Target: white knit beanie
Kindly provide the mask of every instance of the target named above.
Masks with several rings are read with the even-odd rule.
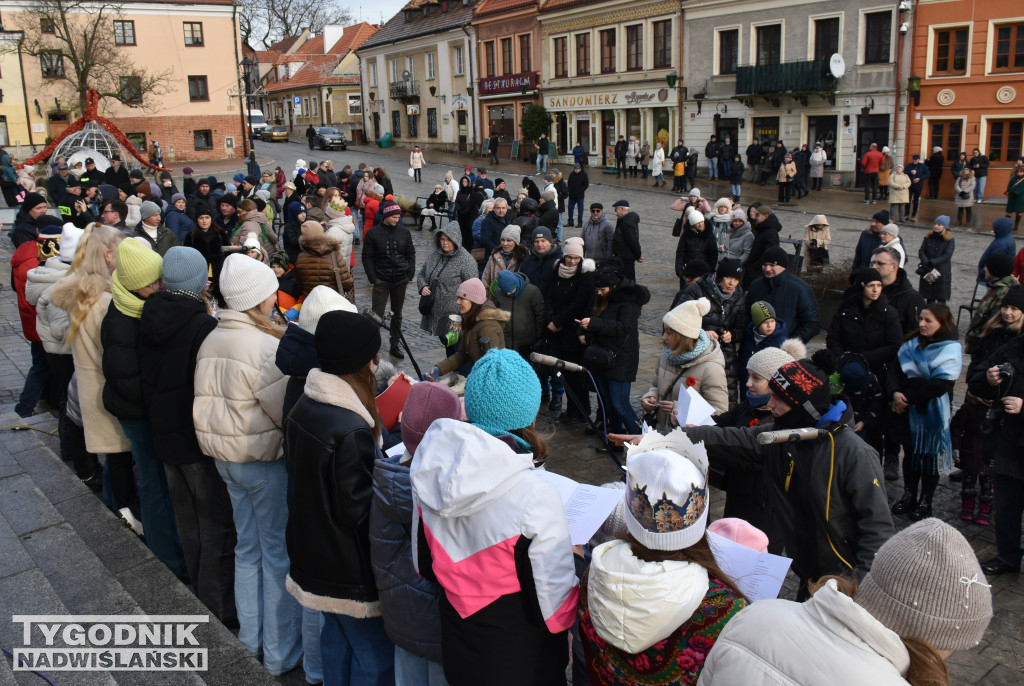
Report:
[[[80,240],[84,234],[84,230],[77,227],[71,222],[64,224],[60,240],[60,257],[61,261],[69,264],[72,263]]]
[[[231,254],[224,260],[219,279],[220,291],[229,309],[237,311],[247,310],[260,304],[278,290],[278,283],[275,273],[268,265],[242,254]]]
[[[703,213],[696,209],[691,207],[688,212],[688,222],[690,226],[696,225],[705,221],[705,217]]]
[[[690,339],[698,339],[702,326],[702,317],[710,311],[710,302],[706,297],[682,303],[664,315],[663,320],[664,325],[676,332]]]
[[[798,338],[785,340],[781,347],[771,347],[760,350],[751,356],[746,367],[748,371],[755,373],[765,379],[769,379],[773,377],[780,367],[798,359],[804,359],[806,355],[806,348]]]
[[[311,334],[315,334],[317,325],[322,315],[330,311],[341,310],[354,313],[358,312],[357,308],[350,301],[335,290],[323,285],[314,287],[306,298],[301,308],[298,323],[301,328]]]

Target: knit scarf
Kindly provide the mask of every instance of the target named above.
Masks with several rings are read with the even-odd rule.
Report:
[[[571,267],[561,261],[558,266],[558,274],[560,278],[568,279],[574,277],[578,273],[580,266],[579,262]]]
[[[747,399],[752,409],[761,407],[766,405],[772,394],[758,395],[752,395],[749,389],[745,391]]]
[[[145,300],[123,286],[115,269],[112,279],[112,299],[118,311],[125,315],[140,320]]]
[[[671,349],[666,345],[663,346],[663,356],[670,365],[677,366],[682,366],[695,359],[706,351],[711,346],[711,341],[705,331],[701,330],[696,343],[692,351],[678,355],[671,354]]]
[[[504,266],[508,266],[511,262],[514,255],[513,251],[506,252],[504,251],[500,251],[500,255],[504,262]]]
[[[915,453],[928,456],[937,455],[938,466],[943,473],[952,470],[952,453],[950,429],[950,402],[948,393],[929,400],[923,411],[913,405],[909,406],[908,415]],[[908,378],[927,378],[945,380],[956,380],[960,374],[962,363],[962,352],[960,344],[954,340],[941,341],[921,347],[919,338],[914,338],[901,346],[897,355],[902,368]]]

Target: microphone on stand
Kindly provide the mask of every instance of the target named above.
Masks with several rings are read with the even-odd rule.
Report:
[[[777,430],[763,432],[757,435],[757,444],[764,445],[779,444],[783,443],[815,440],[827,434],[827,430],[814,428],[797,428],[793,429]]]
[[[380,327],[386,330],[390,330],[389,325],[378,315],[369,308],[365,307],[361,310],[361,314],[368,318]]]
[[[486,354],[491,348],[491,344],[490,340],[488,336],[482,336],[478,339],[479,341],[479,346],[482,354]]]
[[[578,364],[562,360],[555,357],[534,352],[530,354],[530,360],[535,363],[556,368],[557,369],[572,372],[582,372],[586,371],[584,367]]]

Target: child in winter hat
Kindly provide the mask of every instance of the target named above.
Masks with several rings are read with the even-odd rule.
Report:
[[[677,333],[690,339],[698,339],[702,331],[702,319],[710,310],[710,301],[703,297],[696,300],[691,300],[683,303],[671,310],[663,316],[663,324]]]
[[[495,436],[511,434],[522,448],[531,449],[529,444],[513,432],[533,425],[540,407],[541,388],[536,372],[517,352],[505,349],[492,349],[475,363],[466,382],[465,391],[465,409],[469,421],[479,428]]]
[[[431,383],[414,384],[409,393],[402,413],[401,426],[402,441],[406,449],[406,457],[410,460],[414,455],[423,436],[435,420],[443,418],[458,420],[461,416],[462,408],[461,402],[453,390],[444,384]]]
[[[678,550],[692,546],[704,536],[709,508],[709,496],[706,461],[703,467],[698,463],[665,448],[629,456],[626,467],[626,527],[633,538],[646,548],[664,551]]]
[[[757,301],[751,307],[751,322],[755,332],[763,336],[770,336],[774,331],[776,326],[777,318],[776,313],[773,306],[766,301]]]

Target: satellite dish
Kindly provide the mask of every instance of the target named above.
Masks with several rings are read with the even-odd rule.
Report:
[[[402,75],[403,80],[406,81],[410,81],[411,79],[411,75],[410,71],[407,70],[403,70]]]
[[[830,57],[829,64],[829,68],[832,75],[837,79],[842,77],[845,73],[845,61],[841,54],[835,53]]]

